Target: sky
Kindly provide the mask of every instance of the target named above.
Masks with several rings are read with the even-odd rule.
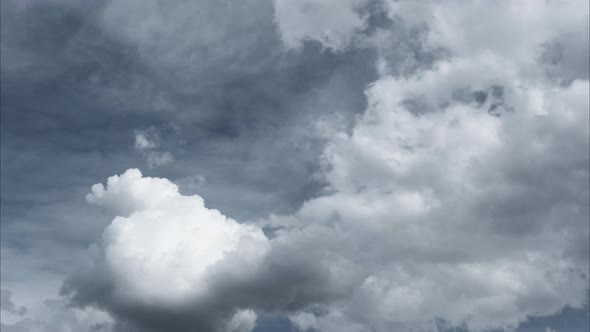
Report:
[[[576,332],[589,330],[590,111],[589,2],[585,0],[451,1],[341,0],[106,0],[89,2],[70,0],[2,0],[0,9],[1,281],[1,330],[8,332],[451,332]]]

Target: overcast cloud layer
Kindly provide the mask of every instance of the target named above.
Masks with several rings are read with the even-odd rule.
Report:
[[[524,331],[586,331],[589,323],[590,154],[589,9],[588,1],[398,1],[390,0],[102,1],[7,1],[1,6],[2,212],[2,331],[205,332]]]

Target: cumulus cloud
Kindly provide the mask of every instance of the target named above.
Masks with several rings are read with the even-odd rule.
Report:
[[[205,208],[203,200],[197,196],[186,197],[179,194],[176,186],[163,179],[143,178],[139,170],[129,170],[120,177],[113,177],[105,190],[99,185],[88,197],[88,201],[121,211],[117,202],[128,200],[127,193],[132,192],[135,205],[131,214],[120,214],[106,230],[103,237],[103,245],[106,249],[107,261],[116,275],[117,284],[121,284],[120,289],[113,290],[131,296],[140,295],[148,302],[182,303],[187,295],[204,296],[207,290],[203,278],[207,269],[230,253],[240,251],[246,260],[242,264],[255,265],[265,251],[267,240],[262,231],[252,226],[241,225],[216,211]],[[167,288],[153,287],[165,283],[169,284]]]
[[[188,317],[193,306],[203,310],[211,299],[221,295],[212,290],[215,280],[212,276],[216,270],[227,268],[245,273],[256,269],[268,248],[268,240],[262,231],[254,226],[242,225],[214,210],[206,208],[200,196],[184,196],[179,194],[177,186],[165,179],[142,177],[140,170],[130,169],[120,176],[109,177],[106,188],[101,184],[94,185],[87,197],[88,202],[103,206],[111,211],[117,216],[105,231],[98,247],[92,269],[99,274],[107,289],[98,290],[108,293],[87,295],[88,289],[79,289],[75,299],[84,302],[87,297],[100,296],[100,304],[115,310],[128,311],[131,316],[141,309],[148,311],[152,308],[160,310],[185,310]],[[229,323],[227,331],[245,331],[251,329],[255,314],[250,311],[236,311]],[[193,330],[199,326],[208,330],[220,324],[216,320],[221,318],[196,315],[194,323],[188,319],[176,323],[179,330]],[[97,282],[92,275],[81,277],[79,282]],[[158,323],[145,326],[157,328]],[[202,322],[209,319],[213,322]]]
[[[62,292],[70,295],[75,303],[82,305],[95,304],[144,328],[184,331],[203,330],[246,331],[252,328],[256,315],[252,308],[266,310],[300,308],[310,303],[316,298],[335,296],[347,278],[337,281],[339,271],[322,265],[323,257],[309,262],[305,257],[297,258],[299,247],[294,247],[289,240],[276,241],[271,252],[271,243],[260,228],[254,225],[240,224],[216,210],[206,208],[201,197],[180,195],[176,185],[166,179],[143,177],[139,170],[131,169],[120,176],[109,177],[106,187],[101,184],[94,185],[86,201],[105,207],[117,216],[105,231],[101,241],[91,249],[89,266],[85,266],[80,273],[67,281]]]
[[[144,178],[138,169],[130,169],[120,176],[109,177],[106,188],[101,183],[93,186],[92,191],[87,197],[88,202],[109,208],[118,216],[104,233],[103,245],[113,253],[108,256],[115,260],[121,257],[127,257],[120,264],[121,268],[131,269],[120,274],[122,278],[138,278],[144,268],[158,269],[159,264],[165,264],[161,270],[150,270],[147,275],[161,280],[144,279],[146,284],[143,290],[148,299],[153,297],[158,301],[170,296],[171,301],[182,301],[181,294],[193,292],[198,293],[205,290],[189,289],[192,284],[198,284],[207,268],[223,258],[226,254],[241,249],[249,249],[254,261],[265,252],[267,239],[261,231],[253,226],[244,226],[226,217],[216,210],[207,209],[199,196],[183,196],[177,192],[179,187],[165,179],[153,178]],[[179,276],[172,284],[179,289],[150,289],[149,284],[155,284],[164,280],[166,275],[170,277]],[[138,243],[130,243],[121,239],[130,240],[134,233],[144,235],[149,238],[137,238]],[[174,257],[174,249],[181,253],[193,253],[187,257]],[[161,238],[164,230],[172,232]],[[134,294],[134,290],[120,290]],[[156,261],[150,263],[149,256]],[[137,283],[134,287],[144,287]],[[155,241],[157,237],[164,241]],[[109,261],[113,264],[119,264],[114,261]]]

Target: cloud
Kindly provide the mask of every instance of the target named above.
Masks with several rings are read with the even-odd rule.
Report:
[[[301,48],[304,41],[311,40],[319,41],[325,47],[337,51],[343,51],[352,43],[357,33],[367,27],[366,16],[360,15],[361,8],[367,4],[367,0],[348,0],[344,1],[334,0],[304,0],[300,1],[274,0],[275,21],[282,40],[286,47],[296,49]]]
[[[462,63],[444,63],[438,69],[409,80],[385,78],[373,84],[367,92],[369,108],[355,126],[351,134],[339,133],[333,136],[324,154],[326,173],[333,194],[309,200],[289,223],[313,229],[319,224],[330,225],[332,241],[338,242],[338,254],[357,264],[367,275],[349,298],[329,305],[317,314],[296,315],[293,319],[303,330],[340,331],[342,326],[355,326],[380,331],[415,328],[435,328],[436,319],[441,319],[453,326],[465,325],[473,331],[515,327],[530,315],[550,315],[567,306],[583,308],[588,282],[588,155],[579,151],[588,151],[588,81],[576,81],[568,87],[557,89],[552,85],[530,87],[512,86],[513,79],[501,80],[504,74],[500,68],[476,66],[463,67]],[[485,84],[503,84],[505,105],[511,105],[499,114],[491,114],[489,105],[475,100],[457,101],[455,97],[467,81],[476,92]],[[416,113],[403,102],[415,94],[431,99],[433,109],[426,113]],[[498,77],[498,81],[482,75],[482,71]]]
[[[1,327],[2,331],[11,332],[49,332],[62,331],[67,332],[71,331],[90,332],[109,332],[118,331],[113,320],[108,314],[103,311],[92,308],[79,309],[69,307],[67,303],[63,300],[50,299],[43,301],[41,310],[35,313],[35,318],[27,317],[27,311],[18,313],[20,317],[15,321],[10,323],[2,322]]]
[[[153,168],[163,166],[172,163],[175,159],[172,153],[165,151],[160,151],[154,150],[160,146],[160,136],[158,131],[155,127],[151,127],[146,130],[134,130],[135,139],[135,143],[134,145],[135,149],[145,157],[148,168]]]
[[[583,41],[588,20],[587,11],[577,11],[575,3],[559,4],[545,1],[538,7],[524,1],[491,8],[487,3],[413,4],[390,2],[390,19],[427,27],[423,49],[440,49],[444,55],[427,68],[405,77],[385,75],[366,90],[369,107],[350,131],[328,130],[328,143],[322,158],[330,194],[307,201],[294,216],[274,217],[275,226],[313,229],[323,223],[332,229],[330,239],[338,244],[338,253],[368,275],[345,300],[338,300],[319,309],[293,315],[292,319],[302,330],[341,331],[345,325],[353,330],[436,329],[439,321],[477,331],[516,327],[531,315],[551,315],[566,306],[583,308],[588,280],[588,199],[589,135],[587,63],[573,77],[568,69],[559,75],[540,58],[546,46],[561,38],[561,32],[574,33]],[[565,47],[588,62],[588,43]],[[555,76],[570,77],[566,84],[555,80]]]
[[[587,13],[573,13],[574,7],[555,8],[549,3],[533,8],[521,3],[494,9],[504,22],[499,28],[496,20],[474,23],[477,29],[464,30],[467,20],[473,20],[488,7],[483,2],[468,6],[432,6],[429,10],[436,19],[425,16],[429,25],[428,44],[443,48],[453,57],[435,62],[433,68],[407,78],[385,76],[371,85],[367,92],[369,107],[350,133],[342,132],[332,135],[323,156],[328,181],[332,194],[306,202],[291,225],[309,223],[308,227],[327,222],[335,224],[333,238],[342,238],[341,254],[363,266],[369,275],[348,300],[327,306],[326,312],[294,315],[292,320],[303,330],[339,331],[344,326],[381,330],[412,328],[436,329],[437,318],[452,326],[465,326],[472,331],[516,327],[530,315],[549,315],[566,306],[583,308],[588,280],[588,186],[589,149],[588,84],[584,71],[566,86],[554,81],[546,68],[538,64],[542,47],[556,38],[554,31],[576,31],[569,26],[583,26],[588,19]],[[524,18],[531,24],[521,26],[521,12],[536,12]],[[483,36],[497,37],[512,34],[510,39],[490,39]]]
[[[205,330],[244,331],[252,328],[256,313],[251,309],[270,310],[293,310],[304,307],[316,300],[337,296],[349,278],[339,274],[344,267],[330,261],[320,252],[316,260],[310,261],[304,256],[298,257],[300,247],[293,247],[292,239],[269,240],[260,228],[254,225],[240,224],[215,210],[206,208],[201,197],[180,195],[176,185],[166,179],[143,177],[139,170],[131,169],[121,175],[108,178],[106,187],[101,184],[94,185],[86,201],[105,207],[117,216],[105,230],[100,242],[91,249],[88,266],[84,267],[64,284],[63,291],[78,305],[98,305],[124,320],[141,327],[162,331],[173,329],[179,331]],[[306,239],[299,235],[297,245]]]
[[[153,168],[163,166],[172,163],[175,159],[172,153],[168,152],[163,152],[151,151],[146,154],[146,160],[148,168]]]
[[[225,328],[227,331],[242,332],[248,332],[253,330],[257,318],[257,314],[251,310],[242,310],[236,312],[236,313],[227,324]]]
[[[215,207],[237,220],[257,219],[271,212],[290,212],[322,187],[311,175],[318,169],[317,154],[321,146],[308,132],[319,110],[352,114],[359,111],[364,99],[362,88],[372,77],[372,64],[365,64],[365,53],[330,55],[314,49],[286,55],[274,30],[272,1],[186,1],[170,11],[162,11],[161,2],[106,1],[92,4],[73,1],[42,1],[2,3],[2,62],[2,218],[2,286],[11,289],[22,304],[31,309],[43,299],[55,297],[62,279],[76,267],[90,243],[96,240],[110,221],[99,207],[80,204],[91,183],[141,164],[146,174],[175,180],[197,173],[207,178],[207,183],[199,183],[199,188],[188,190],[205,198],[209,207]],[[176,162],[150,169],[145,156],[134,149],[134,129],[147,130],[152,126],[158,129],[160,144],[151,160],[157,163],[165,152],[171,153]],[[141,39],[141,29],[151,23],[165,38]],[[113,15],[120,17],[119,29],[110,24]],[[209,40],[205,30],[224,35]]]
[[[566,306],[581,308],[585,305],[588,280],[589,122],[587,66],[575,76],[564,68],[568,83],[554,80],[555,74],[540,59],[544,46],[552,43],[564,30],[584,37],[581,27],[588,24],[588,11],[577,12],[574,2],[563,5],[545,1],[538,7],[526,1],[492,8],[484,2],[417,5],[391,2],[391,20],[399,15],[410,24],[427,24],[426,48],[444,50],[445,56],[435,61],[431,67],[409,76],[383,76],[366,90],[368,108],[350,131],[328,130],[328,143],[322,157],[330,194],[307,201],[295,215],[274,219],[277,227],[307,228],[311,230],[323,224],[329,227],[340,256],[354,263],[368,275],[348,297],[290,317],[301,330],[341,331],[345,326],[354,330],[376,330],[437,329],[440,322],[474,331],[515,328],[532,315],[551,315]],[[588,60],[588,43],[567,47]]]
[[[101,28],[109,37],[134,47],[143,61],[164,75],[174,77],[172,82],[177,89],[193,91],[194,85],[182,86],[189,82],[194,82],[194,75],[201,77],[223,65],[225,73],[255,69],[263,57],[252,57],[252,52],[243,51],[269,42],[272,35],[271,7],[269,1],[233,1],[229,0],[215,1],[184,1],[164,6],[157,0],[141,1],[125,1],[113,0],[105,3],[97,17],[97,22]],[[227,66],[228,63],[254,62],[254,67]],[[210,77],[213,81],[220,78]]]
[[[243,264],[254,266],[266,250],[267,240],[262,231],[254,227],[241,225],[214,210],[207,209],[199,196],[182,196],[175,185],[163,179],[143,178],[139,170],[130,170],[119,177],[111,177],[105,191],[99,184],[87,198],[91,202],[121,211],[119,202],[133,199],[134,207],[130,214],[121,213],[105,231],[102,244],[105,249],[106,259],[115,274],[120,288],[114,290],[116,296],[132,296],[143,294],[137,301],[158,302],[174,304],[190,300],[184,296],[206,296],[207,287],[203,279],[208,269],[229,254],[239,250],[246,256]],[[154,287],[165,283],[169,284],[167,288]]]
[[[139,130],[134,130],[135,140],[135,149],[141,152],[150,149],[157,148],[159,145],[159,136],[157,131],[152,127],[145,131]]]
[[[589,27],[587,14],[588,4],[581,4],[575,1],[520,1],[516,2],[502,1],[494,5],[480,1],[447,1],[443,3],[435,1],[412,2],[391,0],[375,1],[344,1],[316,0],[286,1],[275,0],[274,4],[275,10],[275,20],[281,39],[287,48],[300,48],[304,41],[313,40],[334,51],[342,51],[348,48],[375,48],[384,62],[378,65],[385,69],[389,66],[397,74],[407,74],[431,63],[433,59],[443,56],[477,57],[485,53],[506,55],[523,70],[531,70],[541,56],[545,62],[546,68],[555,78],[564,79],[569,82],[577,77],[587,79],[589,74],[587,44]]]
[[[339,331],[344,326],[383,331],[393,329],[434,328],[439,319],[452,326],[466,326],[473,331],[515,327],[531,315],[551,315],[565,306],[583,307],[588,278],[588,207],[588,157],[577,152],[588,147],[588,81],[575,81],[569,86],[556,89],[551,80],[541,81],[534,87],[515,85],[511,70],[502,70],[498,63],[442,62],[437,69],[409,79],[385,78],[374,83],[367,92],[369,107],[350,133],[334,131],[324,152],[325,174],[332,193],[306,202],[295,215],[286,217],[271,240],[256,226],[238,223],[204,206],[201,197],[179,195],[177,186],[165,179],[143,177],[139,170],[130,170],[93,187],[86,200],[113,210],[117,216],[106,230],[86,274],[70,279],[65,288],[79,305],[94,303],[136,323],[158,329],[249,325],[253,311],[242,315],[240,309],[291,312],[293,321],[303,330]],[[407,100],[422,95],[430,111],[418,113]]]
[[[84,130],[90,149],[98,149],[93,132],[113,140],[108,147],[128,146],[130,130],[163,121],[180,122],[187,144],[169,152],[161,151],[157,132],[134,131],[134,146],[153,168],[178,156],[200,156],[181,165],[190,172],[160,174],[198,191],[202,196],[180,194],[176,185],[166,178],[146,177],[134,168],[94,186],[86,201],[103,207],[114,218],[76,273],[65,282],[62,290],[74,306],[107,311],[115,330],[159,330],[250,331],[260,313],[285,314],[302,330],[339,331],[442,329],[458,326],[475,331],[514,327],[532,315],[552,315],[565,306],[583,307],[588,283],[588,75],[587,10],[574,2],[505,2],[492,6],[485,2],[313,1],[266,2],[190,2],[162,6],[158,1],[138,2],[109,1],[82,15],[56,16],[55,22],[73,22],[75,33],[56,32],[59,43],[50,43],[48,52],[23,52],[36,43],[3,38],[3,52],[12,44],[4,73],[31,71],[41,53],[81,68],[77,75],[87,78],[87,67],[96,68],[87,83],[117,110],[97,118],[94,130]],[[367,108],[354,121],[334,124],[329,116],[323,122],[321,144],[304,147],[309,124],[326,114],[341,113],[348,116]],[[156,111],[151,116],[136,111],[137,121],[104,136],[103,125],[131,109]],[[135,165],[124,150],[116,163],[100,161],[108,152],[101,151],[86,164],[105,164],[91,176]],[[8,90],[11,100],[33,100],[19,84],[3,85],[3,104]],[[71,224],[88,217],[65,208],[51,211],[44,209],[38,215],[66,215]],[[44,65],[27,82],[49,78],[70,76]],[[22,162],[10,165],[36,165],[15,144],[13,156]],[[54,144],[79,150],[81,140],[67,137]],[[35,23],[32,35],[45,32],[49,20],[19,20]],[[316,152],[321,151],[321,181],[308,180],[317,169]],[[258,225],[224,215],[256,215]],[[28,168],[19,179],[43,178]],[[367,79],[375,80],[366,90],[366,107],[360,97]],[[196,172],[208,178],[206,183],[185,177]],[[114,66],[104,48],[118,49]],[[44,94],[54,96],[71,85],[65,85]],[[116,75],[101,68],[127,68]],[[279,213],[269,218],[261,217],[268,211]],[[75,118],[76,125],[88,120]]]
[[[139,310],[151,311],[185,311],[187,316],[184,321],[174,323],[177,328],[184,330],[194,329],[198,326],[209,329],[218,324],[219,316],[198,315],[199,309],[205,311],[209,301],[223,295],[215,293],[212,289],[216,279],[211,279],[215,270],[224,268],[241,271],[256,270],[268,248],[268,240],[262,231],[254,226],[242,225],[226,217],[216,210],[207,209],[199,196],[184,196],[179,194],[177,186],[165,179],[143,177],[137,169],[130,169],[120,176],[109,177],[106,188],[101,184],[95,185],[87,198],[88,202],[108,208],[117,216],[103,234],[92,269],[102,278],[96,281],[91,273],[77,282],[103,282],[101,293],[89,293],[89,289],[76,289],[75,301],[98,300],[99,304],[124,312],[128,310],[130,315]],[[232,317],[228,312],[232,329],[240,331],[252,326],[253,312],[238,312]],[[196,311],[194,316],[188,314],[194,306]]]
[[[27,308],[25,307],[18,307],[13,303],[11,299],[12,295],[11,291],[7,289],[1,289],[0,292],[0,306],[1,310],[7,312],[7,313],[16,315],[21,316],[25,315],[27,312]]]

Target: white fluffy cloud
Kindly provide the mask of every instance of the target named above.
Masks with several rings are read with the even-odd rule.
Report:
[[[243,258],[243,267],[254,267],[267,250],[267,239],[260,229],[253,226],[242,225],[226,217],[216,210],[207,209],[199,196],[182,196],[175,185],[163,179],[143,178],[139,170],[129,170],[119,177],[111,177],[105,191],[98,184],[87,198],[91,202],[119,209],[119,202],[128,200],[129,196],[120,197],[131,192],[136,205],[130,216],[118,216],[105,231],[102,241],[106,261],[116,280],[116,293],[136,301],[157,302],[176,304],[206,295],[208,290],[206,278],[209,269],[223,261],[224,257],[234,252],[240,252]],[[154,286],[168,284],[166,288]]]
[[[216,269],[235,269],[241,272],[257,269],[268,248],[268,240],[262,231],[255,226],[240,224],[215,210],[206,208],[200,196],[184,196],[179,193],[176,185],[165,179],[143,177],[138,169],[130,169],[120,176],[109,177],[106,188],[101,183],[92,187],[92,191],[87,197],[88,202],[106,207],[117,216],[103,234],[94,263],[112,284],[110,300],[118,303],[131,306],[151,306],[177,308],[206,303],[212,297],[222,295],[212,293]],[[228,331],[250,331],[256,316],[254,312],[238,310],[228,324]]]

